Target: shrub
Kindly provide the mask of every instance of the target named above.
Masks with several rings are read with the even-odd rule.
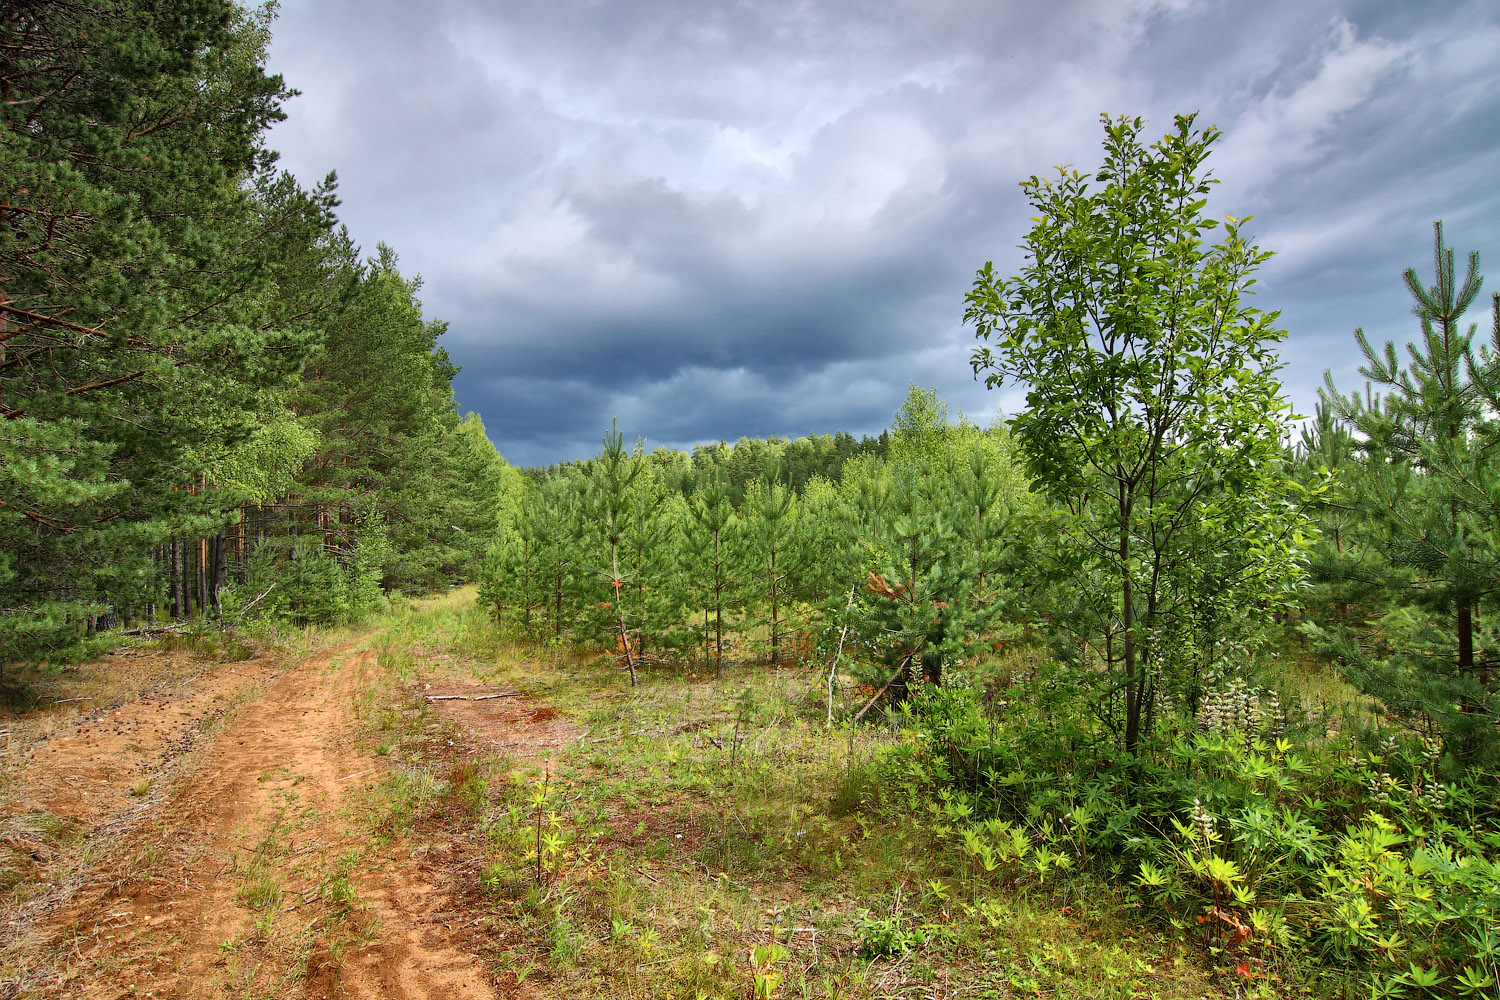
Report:
[[[1040,887],[1085,878],[1124,884],[1147,906],[1178,927],[1198,934],[1218,953],[1250,965],[1293,957],[1363,974],[1375,996],[1417,987],[1437,995],[1468,996],[1492,989],[1500,970],[1500,878],[1494,860],[1500,849],[1494,781],[1456,769],[1440,743],[1362,732],[1342,743],[1286,719],[1275,694],[1238,683],[1221,684],[1201,701],[1198,715],[1158,718],[1153,740],[1131,755],[1118,754],[1097,713],[1092,680],[1050,665],[1031,679],[986,699],[974,685],[925,689],[903,709],[910,736],[878,760],[883,803],[924,813],[940,852],[974,886]]]

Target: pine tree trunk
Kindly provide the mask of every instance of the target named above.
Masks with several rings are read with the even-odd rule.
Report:
[[[723,659],[723,629],[722,596],[716,596],[715,623],[715,645],[716,677],[722,677]]]
[[[236,529],[235,544],[235,569],[236,581],[243,586],[247,581],[246,553],[247,517],[247,505],[241,505],[239,509],[239,517]]]
[[[207,538],[201,538],[198,543],[198,607],[200,614],[206,613],[209,607],[210,588],[209,583],[209,543]]]
[[[716,677],[722,677],[723,659],[723,591],[725,586],[722,573],[723,561],[721,548],[722,540],[717,528],[714,533],[715,559],[715,647]]]
[[[228,550],[229,546],[228,530],[226,526],[214,537],[213,556],[212,597],[213,607],[216,613],[221,613],[220,598],[221,592],[229,586]]]
[[[770,621],[770,662],[773,667],[779,664],[780,651],[778,585],[776,574],[776,549],[772,547],[769,555],[771,612]]]
[[[915,651],[908,650],[902,658],[897,678],[889,687],[889,705],[898,708],[909,698],[911,682],[911,662]]]
[[[624,613],[620,602],[621,584],[618,566],[618,547],[611,544],[611,555],[612,590],[620,640],[627,664],[632,688],[637,685],[637,676],[635,658],[627,628]]]
[[[561,624],[563,593],[563,578],[560,571],[555,575],[554,612],[554,635],[559,638],[561,634]]]
[[[177,537],[173,536],[170,542],[170,570],[171,614],[174,619],[181,619],[184,615],[184,601],[185,595],[184,582],[182,578],[183,570],[180,543]]]

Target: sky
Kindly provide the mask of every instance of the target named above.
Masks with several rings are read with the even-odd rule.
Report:
[[[1281,312],[1284,389],[1298,413],[1310,413],[1327,369],[1342,390],[1362,385],[1354,329],[1403,344],[1418,332],[1400,274],[1410,266],[1432,281],[1432,221],[1442,219],[1450,246],[1495,262],[1484,301],[1500,280],[1500,4],[1307,0],[844,0],[283,0],[268,61],[300,93],[268,140],[306,185],[337,169],[344,221],[366,252],[390,243],[407,275],[421,275],[425,315],[450,323],[442,342],[461,371],[454,383],[460,409],[476,411],[512,465],[544,464],[596,454],[611,420],[650,449],[753,436],[880,432],[913,384],[936,388],[951,410],[984,424],[1025,404],[1022,388],[986,389],[969,368],[974,332],[963,324],[964,297],[983,263],[1016,274],[1031,213],[1018,182],[1066,163],[1089,172],[1100,164],[1101,113],[1143,116],[1154,141],[1184,112],[1223,131],[1207,165],[1217,179],[1209,214],[1254,217],[1246,230],[1274,256],[1260,271],[1255,306]],[[1489,310],[1472,311],[1487,337]]]

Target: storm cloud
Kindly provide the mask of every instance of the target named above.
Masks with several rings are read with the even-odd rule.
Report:
[[[339,170],[344,219],[359,242],[393,244],[407,273],[421,273],[427,314],[446,320],[460,406],[482,413],[492,438],[511,462],[528,465],[593,454],[612,416],[651,447],[750,435],[879,432],[912,382],[936,387],[953,408],[981,421],[1019,406],[1019,390],[986,391],[967,367],[972,334],[961,325],[964,292],[985,260],[1014,271],[1029,212],[1016,182],[1058,164],[1097,165],[1101,112],[1143,115],[1158,136],[1184,111],[1225,132],[1210,165],[1221,183],[1209,202],[1213,214],[1253,215],[1252,232],[1276,256],[1262,273],[1258,306],[1282,311],[1288,395],[1309,413],[1325,368],[1351,389],[1357,380],[1356,325],[1376,339],[1409,339],[1415,327],[1399,273],[1408,266],[1430,271],[1431,220],[1442,218],[1457,249],[1492,250],[1500,236],[1500,13],[1493,5],[1153,0],[997,4],[984,2],[445,2],[417,5],[386,0],[290,0],[275,25],[270,65],[302,92],[269,142],[305,182]]]

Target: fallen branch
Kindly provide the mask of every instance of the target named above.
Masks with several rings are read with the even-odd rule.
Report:
[[[430,701],[448,701],[452,700],[479,701],[522,696],[520,692],[512,691],[474,696],[452,695],[426,695],[426,699]]]
[[[910,665],[908,659],[901,667],[869,701],[853,719],[853,723],[858,723],[890,688],[899,679],[905,674]]]
[[[151,625],[119,630],[113,634],[121,636],[140,636],[166,634],[187,634],[190,630],[180,625]],[[239,622],[244,618],[248,611],[268,595],[277,586],[274,581],[268,588],[242,608],[230,621]],[[220,618],[221,625],[225,620]]]
[[[242,608],[236,617],[237,621],[243,619],[246,613],[256,604],[270,593],[276,585],[274,581],[268,588],[257,597]]]

